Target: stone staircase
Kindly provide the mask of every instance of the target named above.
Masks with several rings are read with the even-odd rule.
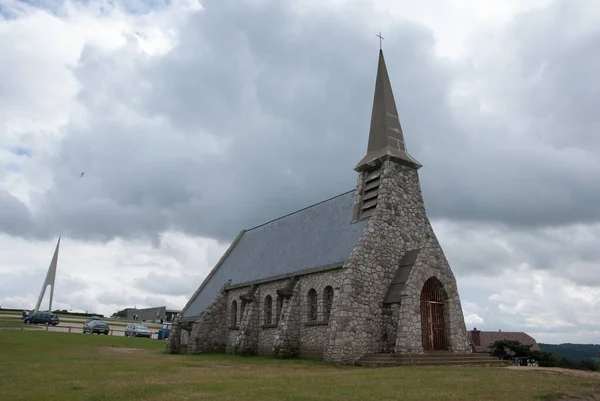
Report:
[[[428,351],[423,354],[413,355],[406,355],[387,353],[368,354],[362,357],[357,363],[357,365],[374,367],[381,366],[475,366],[508,366],[511,362],[500,360],[485,353],[455,354],[449,351]]]

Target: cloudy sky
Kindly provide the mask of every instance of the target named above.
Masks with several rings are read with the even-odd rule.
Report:
[[[425,166],[419,171],[428,212],[457,277],[468,329],[525,330],[543,342],[600,342],[600,113],[596,112],[600,93],[600,7],[595,0],[452,0],[308,1],[248,0],[28,1],[0,0],[0,307],[34,307],[58,237],[62,235],[54,306],[108,314],[124,307],[166,306],[181,308],[240,230],[354,188],[357,179],[353,167],[365,155],[379,43],[376,34],[381,30],[385,55],[409,151]]]

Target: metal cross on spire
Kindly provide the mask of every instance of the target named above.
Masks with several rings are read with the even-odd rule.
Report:
[[[382,48],[382,40],[385,39],[381,36],[381,32],[380,31],[378,35],[375,36],[379,37],[380,43],[380,51]]]

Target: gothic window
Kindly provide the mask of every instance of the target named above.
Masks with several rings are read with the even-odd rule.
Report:
[[[323,319],[324,321],[328,321],[330,316],[333,300],[334,294],[333,288],[330,286],[326,286],[324,290],[323,296],[324,302],[324,308],[323,313],[324,317]]]
[[[269,294],[265,297],[264,304],[264,324],[269,326],[272,322],[272,298]]]
[[[284,300],[284,298],[280,296],[278,296],[276,306],[276,322],[278,325],[281,316]]]
[[[308,316],[308,322],[312,322],[317,320],[317,293],[315,289],[310,289],[308,292],[307,298]]]
[[[364,175],[365,179],[363,192],[362,201],[360,212],[360,217],[362,218],[371,216],[376,208],[380,182],[381,172],[381,168],[365,172]]]
[[[234,327],[238,326],[237,325],[237,301],[233,301],[231,304],[230,315],[231,326]]]

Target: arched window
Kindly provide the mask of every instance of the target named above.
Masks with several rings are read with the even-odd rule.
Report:
[[[324,314],[323,319],[324,321],[328,321],[330,316],[333,300],[334,294],[333,288],[330,286],[326,286],[323,293],[324,305],[323,316]]]
[[[264,325],[268,325],[272,324],[272,297],[268,294],[265,298],[264,303]]]
[[[278,296],[276,306],[276,323],[278,324],[281,317],[282,309],[283,309],[284,299],[282,296]]]
[[[307,298],[308,316],[308,321],[311,322],[316,321],[318,316],[317,309],[317,293],[315,289],[310,289],[308,292]]]
[[[231,304],[230,315],[231,326],[234,327],[238,326],[237,325],[237,301],[234,300]]]

